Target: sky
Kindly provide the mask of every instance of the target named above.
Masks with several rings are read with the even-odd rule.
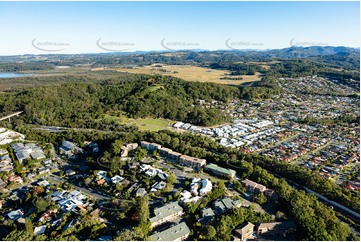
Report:
[[[273,49],[286,48],[292,46],[309,46],[313,45],[324,46],[337,46],[360,47],[360,9],[359,2],[0,2],[0,34],[1,38],[0,55],[37,54],[47,54],[96,53],[118,51],[200,49],[214,50],[223,49]]]

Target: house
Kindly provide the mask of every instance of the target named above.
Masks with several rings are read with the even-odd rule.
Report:
[[[7,155],[8,153],[8,151],[4,149],[0,149],[0,156]]]
[[[43,163],[41,164],[46,165],[50,165],[52,163],[51,159],[47,159],[41,162]]]
[[[112,236],[102,235],[104,236],[102,236],[95,240],[98,241],[111,241],[112,240]]]
[[[128,168],[131,169],[135,169],[138,165],[139,167],[139,162],[132,162],[128,164]]]
[[[99,152],[99,147],[98,143],[94,142],[86,142],[88,141],[84,142],[85,147],[90,148],[93,153],[95,153]]]
[[[223,214],[226,210],[226,208],[222,202],[223,201],[217,200],[213,203],[214,211],[217,215],[219,215]]]
[[[266,187],[262,185],[247,179],[243,180],[242,180],[241,184],[245,187],[247,191],[257,194],[262,193],[265,191],[266,191]]]
[[[44,159],[46,158],[42,150],[35,150],[31,152],[30,155],[32,159],[39,160]]]
[[[36,174],[34,173],[28,173],[26,176],[26,178],[30,179],[36,176]]]
[[[107,173],[106,171],[100,170],[97,174],[97,178],[99,179],[104,178],[106,177]]]
[[[58,210],[57,209],[53,209],[43,213],[39,219],[39,222],[47,221],[51,221],[52,217],[55,217]]]
[[[184,191],[180,193],[182,197],[181,199],[182,201],[188,199],[189,199],[193,196],[192,195],[189,191],[185,190]]]
[[[122,146],[121,149],[121,157],[127,157],[128,155],[128,150],[126,146]]]
[[[139,185],[138,183],[134,183],[128,190],[129,193],[131,193],[136,189],[140,186]]]
[[[75,170],[69,169],[67,170],[65,171],[67,172],[65,172],[67,176],[71,176],[76,174]]]
[[[270,189],[266,189],[264,192],[264,194],[270,202],[271,201],[277,201],[279,197],[278,196],[275,192],[274,190]]]
[[[50,172],[49,168],[45,167],[42,167],[38,169],[38,172],[39,174],[48,173]]]
[[[222,177],[226,177],[232,179],[234,179],[236,176],[236,171],[232,170],[233,169],[228,169],[218,166],[214,164],[211,163],[205,166],[205,170],[210,172],[214,174]]]
[[[215,217],[215,214],[211,208],[205,208],[201,210],[201,216],[202,218],[198,221],[203,225],[205,225],[213,221]]]
[[[158,169],[156,169],[152,167],[153,168],[148,169],[145,173],[146,176],[151,177],[152,177],[158,174]]]
[[[73,159],[76,158],[77,153],[78,154],[82,154],[83,153],[83,149],[79,148],[78,146],[73,143],[69,141],[63,141],[61,145],[60,146],[59,150],[60,154],[64,154],[65,155],[69,158]]]
[[[117,175],[113,177],[112,176],[111,180],[113,184],[115,184],[124,180],[124,178],[119,176],[120,175]]]
[[[0,188],[5,188],[7,185],[1,178],[0,181]]]
[[[202,182],[202,187],[199,192],[200,196],[203,196],[210,192],[211,192],[212,188],[212,183],[207,179],[203,179]]]
[[[190,186],[190,190],[192,195],[196,196],[200,195],[198,193],[199,185],[201,181],[201,179],[199,178],[193,178],[191,183]]]
[[[23,216],[24,214],[23,210],[21,209],[17,209],[19,210],[15,210],[8,213],[7,215],[11,220],[15,220]]]
[[[242,241],[244,241],[254,236],[253,235],[255,225],[249,222],[245,222],[247,223],[244,223],[239,227],[235,230],[235,235]]]
[[[7,154],[0,156],[0,161],[3,163],[10,163],[12,161],[9,155]]]
[[[146,192],[145,188],[139,188],[136,192],[136,197],[142,197],[146,195],[147,195],[147,190]]]
[[[15,155],[20,163],[22,164],[26,159],[30,159],[30,156],[28,151],[22,150],[17,151],[19,152],[15,152]]]
[[[290,220],[285,220],[287,221],[278,222],[260,223],[258,227],[257,228],[257,236],[264,238],[268,238],[274,240],[291,240],[291,237],[295,234],[293,233],[286,233],[288,232],[296,229],[296,225],[294,221]]]
[[[151,218],[150,217],[151,226],[152,228],[163,223],[171,221],[183,215],[183,208],[178,205],[178,202],[172,202],[167,204],[159,208],[155,208],[154,211],[155,216]]]
[[[190,229],[189,228],[185,222],[183,222],[181,223],[176,225],[165,230],[161,232],[158,232],[150,236],[151,240],[154,241],[179,241],[187,239],[190,233]]]
[[[46,227],[48,226],[44,225],[43,226],[35,227],[34,232],[34,234],[40,235],[38,234],[44,234],[46,230]]]
[[[161,190],[165,188],[167,184],[163,181],[159,182],[157,182],[151,186],[153,187],[151,188],[154,188],[158,190]]]
[[[166,173],[162,171],[159,171],[158,173],[158,177],[162,180],[166,180],[167,179],[169,175]]]
[[[126,147],[128,150],[129,151],[136,149],[138,146],[138,144],[136,143],[129,143],[131,144],[127,144]]]
[[[49,182],[45,180],[40,180],[42,181],[38,181],[37,184],[38,186],[42,186],[45,187],[49,185],[50,183]]]
[[[121,180],[120,184],[125,187],[127,187],[131,182],[128,180],[126,179],[122,181]]]
[[[283,232],[286,232],[280,227],[283,227],[281,222],[269,222],[267,223],[260,223],[257,228],[256,232],[258,237],[269,238],[281,236],[283,236]]]
[[[19,176],[12,176],[8,178],[9,183],[10,182],[17,183],[23,183],[23,179]]]
[[[101,178],[101,179],[97,181],[97,185],[101,186],[102,185],[106,183],[106,182],[105,178]]]
[[[221,200],[221,201],[224,205],[227,210],[229,210],[233,208],[234,208],[233,200],[228,197],[226,197]]]

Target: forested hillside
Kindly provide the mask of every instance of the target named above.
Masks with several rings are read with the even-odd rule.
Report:
[[[214,100],[226,102],[239,96],[239,88],[209,83],[204,84],[186,82],[176,78],[159,76],[133,75],[123,76],[98,82],[82,83],[67,83],[28,89],[16,94],[1,95],[2,99],[0,106],[0,113],[8,113],[15,110],[25,110],[24,122],[45,125],[54,125],[74,127],[82,127],[97,128],[97,123],[104,113],[110,111],[125,111],[128,117],[137,118],[151,117],[158,118],[164,118],[183,121],[201,125],[212,125],[229,121],[229,116],[224,112],[211,108],[204,108],[199,106],[199,100],[209,101]]]

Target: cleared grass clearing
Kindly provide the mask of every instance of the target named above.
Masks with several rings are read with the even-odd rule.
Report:
[[[161,67],[150,66],[127,68],[110,68],[107,70],[115,70],[120,72],[124,72],[140,74],[152,74],[165,75],[177,77],[183,79],[187,81],[198,82],[210,82],[222,84],[237,85],[247,82],[251,82],[260,80],[260,76],[259,73],[249,76],[245,75],[239,76],[230,76],[231,78],[242,77],[242,80],[222,80],[221,78],[228,76],[229,72],[222,70],[216,70],[208,68],[194,66],[188,65],[164,65]]]
[[[174,122],[170,120],[164,119],[144,118],[146,119],[138,119],[130,120],[130,124],[135,124],[141,130],[157,131],[166,129],[169,127],[171,127]]]
[[[142,119],[131,119],[126,117],[125,115],[113,116],[106,114],[105,113],[104,118],[104,119],[117,121],[122,124],[132,125],[136,125],[139,129],[140,130],[157,131],[167,129],[172,126],[175,122],[171,120],[165,119],[146,118]]]

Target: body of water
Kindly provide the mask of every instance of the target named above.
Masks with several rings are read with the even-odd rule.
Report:
[[[0,72],[0,78],[14,78],[26,76],[31,76],[31,74],[22,74],[18,73],[4,72]]]

